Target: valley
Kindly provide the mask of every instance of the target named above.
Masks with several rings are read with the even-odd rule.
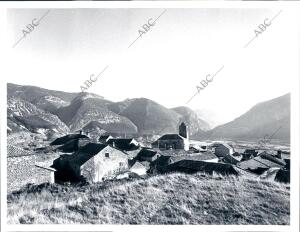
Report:
[[[8,222],[26,224],[39,223],[156,224],[267,224],[285,225],[289,224],[290,148],[290,94],[255,105],[247,112],[231,122],[213,128],[193,110],[183,105],[169,109],[149,99],[143,98],[127,99],[121,102],[112,102],[99,95],[87,93],[69,93],[44,89],[37,87],[8,84],[7,123]],[[26,208],[19,207],[26,198]],[[35,202],[44,202],[40,206]],[[92,201],[94,206],[89,206]]]

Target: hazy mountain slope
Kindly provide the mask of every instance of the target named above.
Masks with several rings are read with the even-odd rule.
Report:
[[[69,126],[72,131],[75,131],[83,128],[89,123],[93,121],[98,123],[98,128],[101,124],[102,129],[109,132],[124,133],[137,133],[137,128],[130,120],[111,111],[107,107],[111,102],[92,94],[86,93],[82,93],[72,100],[69,106],[58,108],[57,114],[61,120],[65,122]]]
[[[69,129],[57,116],[38,108],[34,105],[24,100],[17,98],[8,98],[7,107],[8,127],[11,126],[11,132],[17,132],[26,129],[32,132],[37,132],[41,129],[52,130],[56,131],[60,133],[68,133]]]
[[[139,133],[165,133],[178,132],[178,128],[179,120],[181,116],[177,113],[151,100],[144,98],[136,98],[132,99],[128,99],[124,101],[110,104],[108,108],[114,112],[123,116],[129,119],[138,127]]]
[[[223,118],[220,118],[223,116],[220,116],[215,113],[211,110],[207,109],[198,109],[193,111],[198,115],[199,119],[200,118],[205,121],[205,122],[209,124],[210,128],[213,128],[224,123],[222,123]]]
[[[258,104],[253,107],[247,112],[233,121],[217,127],[210,131],[205,133],[199,133],[196,137],[200,138],[204,138],[209,136],[213,139],[218,138],[241,139],[258,139],[263,138],[266,134],[271,135],[279,128],[278,132],[274,135],[273,139],[276,139],[284,141],[290,141],[290,94],[286,94],[286,95],[264,102]]]
[[[192,135],[200,131],[206,131],[210,129],[210,128],[209,124],[204,121],[205,120],[200,119],[196,113],[188,107],[180,106],[181,107],[172,108],[172,110],[181,115],[181,121],[183,121],[189,126],[190,134],[191,135]]]

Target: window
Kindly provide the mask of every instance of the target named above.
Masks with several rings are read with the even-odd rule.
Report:
[[[108,158],[109,158],[109,153],[105,153],[105,157]]]

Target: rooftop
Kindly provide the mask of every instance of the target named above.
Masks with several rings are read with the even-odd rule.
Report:
[[[52,143],[51,141],[50,145],[62,145],[72,140],[77,139],[89,139],[89,137],[85,135],[81,134],[71,134],[55,139]]]
[[[111,145],[115,145],[117,147],[127,149],[125,148],[130,148],[134,146],[134,144],[132,144],[133,138],[128,138],[130,139],[124,138],[112,138],[107,141],[107,143]]]
[[[158,151],[147,149],[142,149],[138,154],[137,156],[140,157],[149,157],[149,158],[154,156],[158,153],[159,153]]]
[[[106,145],[98,143],[90,143],[79,149],[79,151],[70,155],[65,154],[60,156],[58,159],[53,162],[52,168],[56,168],[57,164],[60,165],[56,162],[60,160],[65,160],[76,163],[76,164],[81,165],[88,161],[90,159],[97,154],[106,147],[109,145]]]
[[[233,149],[234,148],[229,145],[230,144],[224,143],[216,143],[211,146],[213,147],[223,146],[229,149]]]
[[[278,167],[279,168],[285,166],[285,162],[284,161],[264,152],[258,156],[252,159],[238,163],[238,167],[245,169],[253,170],[261,168],[266,169],[274,167]]]
[[[180,161],[185,160],[204,161],[215,159],[217,159],[217,156],[215,155],[210,151],[206,151],[206,152],[195,153],[182,155],[174,156],[165,155],[164,151],[160,153],[164,154],[155,161],[154,162],[156,165],[163,166]]]
[[[106,139],[112,135],[106,134],[102,135],[98,138],[101,139]]]
[[[166,134],[162,136],[157,140],[176,140],[174,139],[178,140],[182,140],[186,139],[178,134]]]
[[[238,173],[234,168],[232,165],[228,164],[217,163],[213,163],[195,160],[182,160],[169,165],[165,168],[165,172],[179,171],[180,172],[190,173],[203,172],[212,174],[213,172],[224,174],[233,174],[238,175]]]

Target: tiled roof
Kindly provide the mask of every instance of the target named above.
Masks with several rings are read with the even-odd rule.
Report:
[[[177,134],[168,134],[164,135],[157,140],[175,140],[175,139],[179,140],[183,140],[186,139],[181,136]]]
[[[100,151],[106,147],[108,146],[100,143],[88,143],[88,144],[81,148],[80,151],[82,153],[84,153],[94,155],[98,154]]]
[[[238,163],[238,166],[243,169],[254,170],[260,168],[264,168],[266,169],[274,167],[280,167],[278,168],[285,166],[285,162],[282,160],[278,159],[275,157],[266,153],[263,153],[258,156],[252,159]]]
[[[83,164],[97,154],[106,147],[108,146],[103,144],[89,143],[83,147],[77,152],[71,155],[67,155],[67,154],[61,156],[56,160],[54,161],[52,166],[50,167],[57,168],[60,166],[59,162],[61,161],[59,160],[66,160],[70,162],[73,162],[81,166]]]
[[[70,141],[75,139],[79,139],[84,138],[88,139],[90,138],[85,135],[79,134],[71,134],[58,138],[49,144],[52,145],[62,145]]]
[[[165,172],[171,172],[175,171],[188,173],[203,172],[210,173],[212,174],[214,172],[224,174],[233,174],[238,175],[238,172],[234,169],[232,165],[228,164],[217,163],[213,163],[195,160],[182,160],[169,165],[165,168]]]
[[[233,149],[231,146],[226,143],[217,143],[212,146],[218,147],[219,146],[223,146],[229,149]]]
[[[175,162],[181,160],[190,160],[205,161],[215,159],[217,159],[217,156],[215,155],[210,151],[205,151],[207,152],[203,152],[191,154],[179,156],[176,156],[172,157],[172,160]]]
[[[98,138],[101,139],[106,139],[111,136],[109,135],[102,135]]]
[[[157,151],[156,151],[148,149],[142,149],[138,154],[137,156],[140,157],[149,157],[149,158],[154,156],[159,152]]]
[[[217,159],[217,156],[215,155],[210,151],[205,151],[207,152],[202,152],[198,153],[190,154],[175,156],[169,156],[163,155],[160,157],[155,161],[154,160],[154,164],[159,166],[163,166],[180,161],[185,160],[204,161],[212,160],[213,159]]]
[[[124,138],[112,138],[107,141],[108,144],[113,145],[113,144],[117,147],[121,149],[129,149],[135,146],[133,145],[135,144],[131,144],[132,140],[133,140],[132,138],[128,139]]]

